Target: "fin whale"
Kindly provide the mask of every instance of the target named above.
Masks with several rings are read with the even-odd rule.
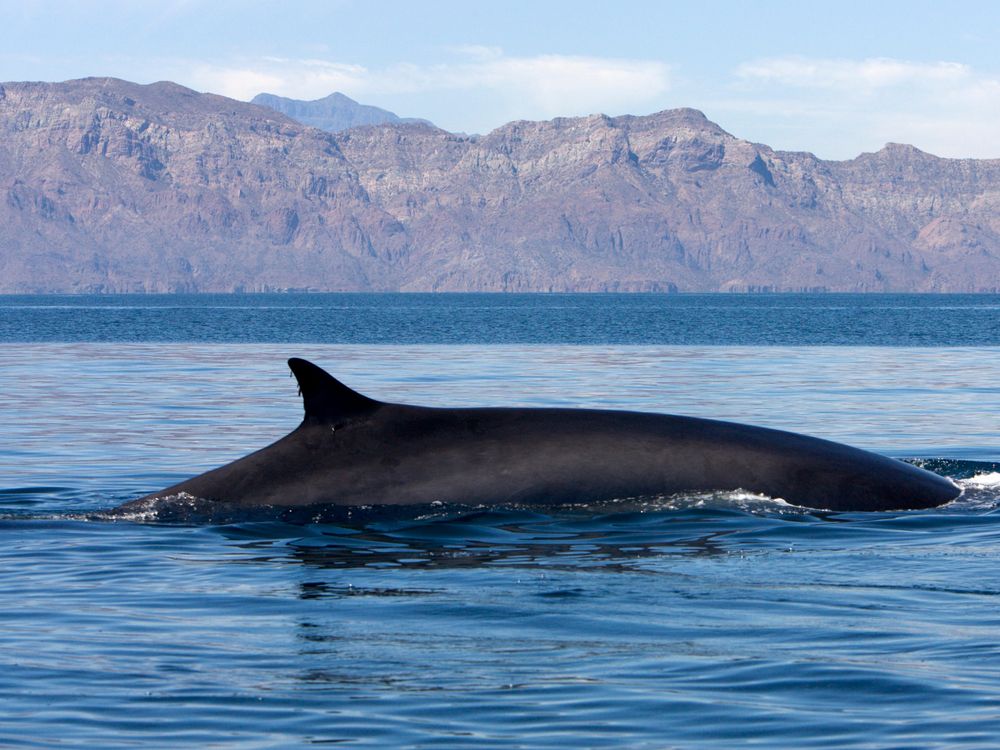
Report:
[[[306,412],[300,426],[276,442],[231,463],[113,509],[114,516],[194,499],[213,507],[235,509],[422,505],[436,502],[475,505],[587,503],[626,498],[663,496],[681,492],[744,490],[782,499],[794,505],[837,511],[876,511],[931,508],[955,499],[961,491],[952,481],[904,462],[841,444],[790,432],[715,420],[653,413],[557,408],[436,408],[380,402],[357,393],[314,364],[296,357],[287,362],[297,380]]]

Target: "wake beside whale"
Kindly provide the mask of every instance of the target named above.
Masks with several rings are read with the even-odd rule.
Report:
[[[419,505],[438,503],[487,506],[584,504],[618,499],[665,496],[684,492],[745,490],[811,508],[839,511],[875,511],[930,508],[952,501],[961,491],[952,481],[907,463],[845,445],[795,433],[708,419],[639,412],[552,408],[436,408],[378,402],[352,390],[309,361],[293,357],[288,363],[297,380],[305,408],[304,420],[295,430],[271,445],[221,467],[113,509],[110,516],[147,513],[176,504],[199,502],[201,511]]]

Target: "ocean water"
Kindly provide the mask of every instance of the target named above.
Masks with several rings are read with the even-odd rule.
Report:
[[[407,344],[725,345],[1000,346],[1000,295],[888,295],[824,294],[750,295],[708,294],[675,295],[655,294],[250,294],[244,295],[0,296],[0,342],[149,342]]]
[[[994,748],[1000,725],[1000,303],[997,297],[709,296],[539,296],[266,295],[238,297],[0,297],[0,736],[1,747],[272,747],[729,748],[739,745],[806,748]],[[743,493],[710,493],[582,508],[441,509],[430,514],[373,514],[336,524],[291,525],[275,521],[192,525],[101,520],[100,511],[238,457],[285,434],[301,419],[301,403],[284,362],[289,356],[305,356],[374,398],[432,405],[505,405],[622,408],[721,418],[815,434],[920,463],[960,482],[964,495],[945,508],[918,512],[834,514],[800,509]]]

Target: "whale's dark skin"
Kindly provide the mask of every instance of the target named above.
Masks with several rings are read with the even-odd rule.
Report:
[[[352,391],[318,367],[300,358],[288,360],[302,393],[306,414],[300,426],[273,444],[236,461],[117,508],[111,514],[126,513],[180,497],[235,508],[453,504],[476,505],[582,503],[689,492],[739,489],[782,499],[794,505],[838,511],[876,511],[931,508],[955,499],[961,490],[948,479],[903,462],[833,442],[793,433],[708,419],[637,412],[542,408],[434,408],[378,402]]]

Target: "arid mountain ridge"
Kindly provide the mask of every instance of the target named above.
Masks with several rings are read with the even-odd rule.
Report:
[[[301,124],[277,111],[163,82],[144,86],[114,79],[86,79],[61,83],[0,83],[0,293],[318,290],[491,291],[996,291],[1000,286],[1000,160],[942,159],[899,144],[847,161],[824,161],[810,154],[779,151],[732,136],[695,110],[677,109],[644,116],[561,118],[546,122],[511,122],[484,136],[455,135],[429,125],[390,123],[330,133]]]

